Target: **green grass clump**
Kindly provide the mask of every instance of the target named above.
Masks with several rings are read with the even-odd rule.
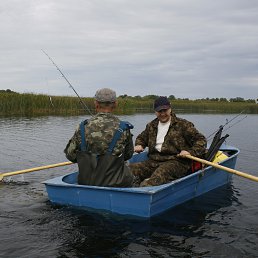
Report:
[[[81,104],[78,97],[62,96],[50,96],[42,94],[38,94],[26,93],[22,94],[10,91],[0,91],[0,116],[7,116],[17,115],[26,116],[49,115],[73,115],[88,114],[88,112]],[[172,108],[178,113],[241,113],[244,109],[244,113],[254,114],[258,114],[258,105],[255,103],[246,101],[242,102],[217,101],[199,100],[176,99],[171,100]],[[118,106],[116,110],[116,114],[122,114],[145,113],[154,112],[153,105],[154,99],[144,98],[139,98],[127,96],[127,97],[118,97]],[[95,112],[94,107],[94,98],[82,98],[82,100],[93,114]]]

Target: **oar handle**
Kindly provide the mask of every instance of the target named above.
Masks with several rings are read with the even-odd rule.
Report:
[[[224,170],[230,173],[232,173],[242,177],[244,177],[251,180],[258,182],[258,177],[251,175],[247,173],[243,172],[233,169],[220,165],[216,163],[211,162],[200,158],[195,157],[191,155],[184,155],[184,157],[189,159],[194,160],[207,165],[212,166],[216,168]]]
[[[0,180],[1,182],[4,177],[16,175],[26,173],[33,172],[35,171],[47,169],[57,167],[69,165],[73,164],[75,163],[73,163],[69,161],[69,162],[58,163],[56,164],[49,165],[37,167],[23,170],[20,170],[12,172],[8,172],[0,174]]]

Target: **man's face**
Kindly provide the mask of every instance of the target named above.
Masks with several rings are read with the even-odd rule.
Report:
[[[171,116],[171,108],[167,109],[163,109],[157,112],[156,110],[155,113],[157,117],[161,123],[165,123],[168,122]]]

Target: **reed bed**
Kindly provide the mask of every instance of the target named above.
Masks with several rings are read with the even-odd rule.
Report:
[[[50,115],[78,115],[87,113],[79,101],[78,97],[62,96],[51,96],[40,94],[28,94],[30,93],[21,94],[12,92],[10,93],[0,92],[0,116],[10,116],[14,115],[23,116]],[[229,102],[209,101],[201,100],[203,101],[185,100],[172,100],[171,102],[174,110],[179,113],[241,113],[244,109],[244,113],[254,114],[258,114],[258,104],[246,102]],[[118,98],[118,107],[115,114],[122,114],[145,113],[153,112],[153,99],[139,98],[127,97],[125,98]],[[91,111],[94,114],[94,98],[82,98],[83,101]]]
[[[258,114],[258,104],[254,103],[242,102],[225,102],[205,101],[183,100],[172,100],[171,103],[174,110],[179,113],[240,113],[240,112],[252,114]],[[132,113],[147,112],[153,112],[153,100],[125,100],[123,99],[119,102],[123,102],[120,105],[124,111],[131,111]]]
[[[77,97],[59,96],[51,96],[40,94],[29,94],[7,93],[0,93],[0,115],[24,115],[28,116],[39,115],[67,115],[80,114],[85,113],[81,106]],[[84,98],[83,100],[89,108],[94,108],[93,101],[89,98]]]
[[[176,109],[183,112],[198,113],[239,113],[243,111],[245,111],[242,113],[257,114],[258,114],[258,106],[256,103],[240,102],[232,102],[200,101],[193,101],[189,100],[189,101],[174,100],[173,102],[172,100],[172,106]]]

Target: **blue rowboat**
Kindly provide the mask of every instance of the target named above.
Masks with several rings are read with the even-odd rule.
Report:
[[[210,166],[191,174],[164,185],[149,187],[119,188],[82,185],[77,185],[77,178],[78,172],[71,173],[67,175],[54,178],[44,182],[50,201],[54,204],[73,206],[79,208],[109,211],[115,213],[126,215],[133,215],[148,218],[161,213],[171,208],[230,182],[232,177],[231,173]],[[229,156],[218,164],[234,169],[239,151],[237,148],[225,145],[220,149]],[[147,159],[147,153],[145,152],[133,156],[130,162],[137,162]]]

